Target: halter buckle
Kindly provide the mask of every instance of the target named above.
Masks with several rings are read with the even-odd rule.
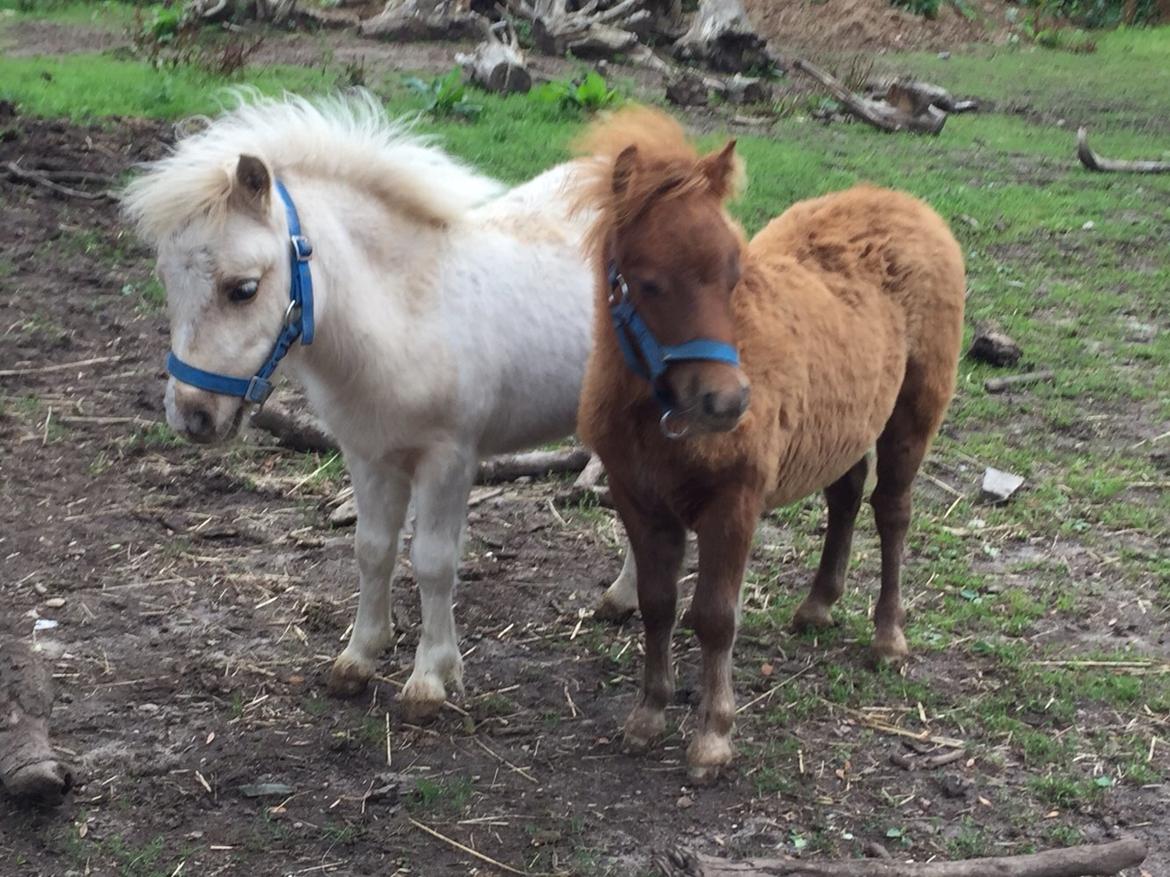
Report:
[[[300,309],[300,305],[296,300],[291,300],[286,310],[283,320],[283,327],[287,328],[293,325],[295,321],[299,318]]]
[[[267,399],[271,394],[273,390],[273,386],[270,380],[261,377],[257,375],[251,378],[244,396],[244,401],[258,405],[257,410],[264,405]]]
[[[290,235],[290,241],[294,256],[298,262],[306,262],[310,260],[313,252],[313,247],[309,240],[303,235]]]

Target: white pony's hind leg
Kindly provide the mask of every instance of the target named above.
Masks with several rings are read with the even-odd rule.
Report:
[[[359,603],[348,645],[334,662],[328,688],[336,695],[351,696],[362,692],[373,676],[380,653],[393,642],[394,626],[391,588],[394,569],[400,545],[400,534],[406,515],[410,497],[410,481],[403,472],[357,462],[350,465],[358,516],[355,540],[355,549],[360,575]]]
[[[618,621],[624,620],[638,608],[636,560],[627,537],[624,541],[624,561],[618,577],[605,592],[595,610],[595,617],[605,620]]]
[[[416,720],[434,716],[446,700],[448,683],[462,693],[462,663],[453,614],[453,601],[461,539],[466,521],[468,496],[474,479],[475,459],[468,449],[448,447],[428,454],[416,471],[415,486],[416,515],[411,557],[420,596],[422,625],[413,671],[402,691],[401,698],[408,716]]]

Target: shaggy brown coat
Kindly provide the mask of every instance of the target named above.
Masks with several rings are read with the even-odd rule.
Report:
[[[643,698],[625,728],[630,745],[643,746],[662,728],[663,696],[673,683],[668,650],[684,526],[700,536],[700,569],[692,617],[704,649],[703,704],[688,761],[695,778],[709,778],[731,757],[728,741],[734,710],[729,664],[743,570],[757,518],[765,510],[826,489],[830,520],[820,570],[794,621],[800,626],[829,623],[829,608],[841,593],[853,524],[867,473],[866,452],[877,445],[878,482],[872,498],[883,546],[882,594],[875,612],[875,653],[891,660],[906,655],[898,577],[913,480],[953,393],[962,326],[965,283],[962,253],[943,220],[925,204],[903,193],[866,186],[795,204],[747,243],[721,206],[736,184],[732,146],[701,159],[672,118],[638,107],[596,124],[584,140],[583,151],[600,157],[583,203],[600,211],[591,239],[597,279],[596,328],[579,410],[579,434],[602,458],[636,555],[639,600],[647,630],[647,667]],[[702,335],[735,343],[742,362],[736,381],[750,383],[750,404],[735,428],[672,440],[659,429],[660,408],[648,384],[626,368],[607,309],[609,261],[655,272],[654,296],[631,293],[646,322],[667,344]],[[674,393],[726,390],[735,370],[724,364],[685,363],[667,372]],[[738,255],[738,280],[721,306],[711,284],[686,279],[711,274],[701,261],[721,258],[720,245]],[[730,229],[727,245],[708,244]],[[637,239],[637,252],[622,243]]]

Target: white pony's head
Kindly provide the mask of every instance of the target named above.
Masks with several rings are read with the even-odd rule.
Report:
[[[166,290],[173,354],[195,369],[247,380],[264,364],[282,330],[290,299],[290,248],[285,208],[275,187],[278,178],[337,179],[353,190],[371,194],[420,222],[443,227],[500,191],[497,183],[466,169],[399,123],[387,119],[379,101],[364,91],[312,102],[291,95],[277,100],[249,97],[238,106],[177,143],[171,155],[151,164],[125,188],[122,205],[143,238],[157,249],[157,272]],[[214,442],[230,438],[238,429],[246,404],[243,399],[198,388],[170,377],[164,398],[168,423],[178,433],[196,442]],[[312,205],[299,204],[305,233],[312,240]],[[344,214],[344,202],[331,206]],[[312,272],[319,288],[321,271]]]

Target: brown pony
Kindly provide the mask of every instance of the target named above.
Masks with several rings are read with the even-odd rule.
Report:
[[[876,445],[877,482],[871,498],[881,542],[881,592],[875,608],[873,650],[880,660],[897,661],[908,655],[899,586],[904,540],[911,513],[911,485],[952,396],[962,327],[965,281],[961,251],[943,220],[922,202],[902,193],[866,186],[796,204],[748,242],[723,208],[740,174],[732,140],[719,152],[700,157],[673,118],[636,106],[593,125],[580,148],[598,159],[581,203],[599,214],[589,242],[598,277],[594,340],[579,410],[579,434],[600,455],[636,558],[638,603],[646,630],[646,661],[641,697],[623,728],[628,749],[644,749],[663,729],[674,682],[670,645],[676,615],[677,579],[688,527],[697,533],[700,564],[691,617],[702,648],[701,706],[687,761],[692,779],[711,780],[732,757],[730,738],[735,712],[731,660],[742,576],[759,515],[822,489],[828,504],[828,525],[819,569],[793,621],[797,628],[830,624],[830,608],[842,593],[853,529],[867,478],[867,452]],[[733,345],[741,362],[672,361],[654,387],[627,365],[609,308],[627,299],[662,346],[701,339]]]

